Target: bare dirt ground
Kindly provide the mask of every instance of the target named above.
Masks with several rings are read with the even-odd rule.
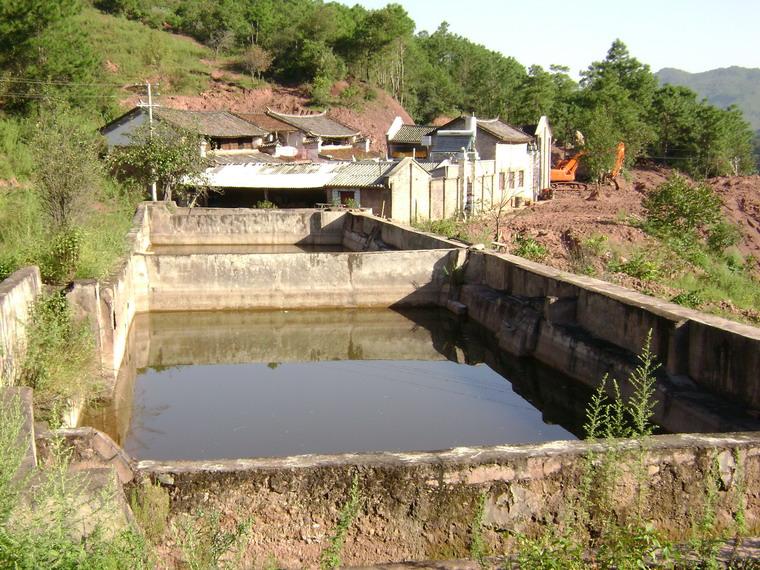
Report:
[[[607,237],[610,242],[635,245],[645,243],[647,238],[643,231],[626,222],[626,218],[643,216],[642,201],[646,193],[665,181],[672,171],[664,167],[652,166],[634,169],[630,173],[630,180],[621,180],[619,191],[612,186],[603,186],[597,197],[591,188],[584,190],[557,190],[553,199],[536,203],[508,215],[505,227],[501,230],[497,241],[511,243],[515,235],[520,234],[533,237],[550,250],[545,262],[557,268],[570,269],[573,245],[586,238],[602,235]],[[738,246],[743,254],[752,256],[760,262],[760,175],[715,178],[707,181],[716,191],[723,201],[725,217],[741,229],[742,240]]]

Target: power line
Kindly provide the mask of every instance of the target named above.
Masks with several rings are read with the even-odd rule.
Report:
[[[24,79],[8,77],[0,77],[0,82],[15,83],[39,85],[74,86],[100,86],[119,87],[123,88],[132,86],[143,85],[142,83],[138,84],[111,83],[101,82],[79,82],[59,80],[40,80]]]

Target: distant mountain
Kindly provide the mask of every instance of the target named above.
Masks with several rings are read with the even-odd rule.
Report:
[[[670,68],[663,68],[655,74],[661,84],[669,84],[685,86],[690,88],[716,106],[725,107],[734,104],[740,108],[755,131],[760,131],[760,68],[726,67],[699,73],[689,73],[678,69]]]

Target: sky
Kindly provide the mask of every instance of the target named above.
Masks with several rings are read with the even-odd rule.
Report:
[[[627,45],[630,53],[655,71],[665,67],[673,67],[694,73],[727,66],[760,67],[760,0],[621,0],[617,1],[587,0],[394,0],[405,8],[417,25],[417,31],[426,30],[432,33],[442,21],[447,21],[452,32],[516,59],[523,65],[539,64],[546,68],[553,64],[568,65],[574,78],[592,62],[603,59],[614,39],[619,38]],[[358,3],[368,8],[380,8],[390,2],[386,0],[339,0],[343,4],[352,5]]]

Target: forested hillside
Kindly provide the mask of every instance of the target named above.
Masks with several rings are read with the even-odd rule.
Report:
[[[739,110],[714,108],[685,87],[660,86],[648,66],[633,57],[622,42],[615,41],[604,59],[591,63],[577,84],[562,66],[525,68],[520,62],[450,32],[445,22],[433,33],[415,33],[415,24],[399,3],[374,10],[315,0],[49,0],[20,0],[3,3],[0,24],[0,103],[7,120],[33,115],[46,101],[63,100],[96,125],[120,112],[125,101],[134,101],[136,89],[126,85],[147,80],[161,82],[160,94],[198,94],[221,82],[228,93],[243,93],[271,85],[301,86],[315,109],[337,105],[361,109],[363,102],[377,98],[379,89],[389,92],[419,123],[468,111],[483,117],[498,116],[513,124],[534,123],[541,114],[548,114],[559,143],[574,143],[576,130],[585,136],[588,166],[593,177],[609,170],[617,141],[626,142],[628,163],[647,156],[701,177],[751,171],[755,167],[752,155],[752,133]],[[0,151],[6,153],[14,138],[9,136]]]
[[[692,73],[672,68],[663,68],[655,74],[661,84],[668,84],[684,86],[694,91],[714,105],[725,108],[731,105],[735,105],[741,109],[754,131],[760,131],[760,68],[745,68],[734,66],[727,68],[721,68],[698,73]]]

